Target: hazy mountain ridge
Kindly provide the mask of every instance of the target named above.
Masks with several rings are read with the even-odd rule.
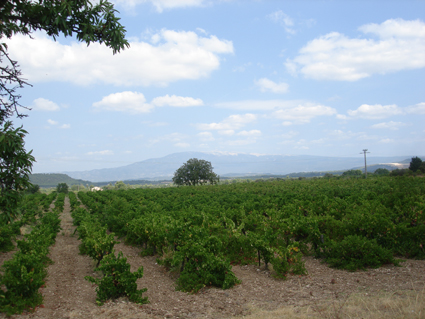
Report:
[[[65,174],[51,173],[40,173],[36,174],[32,174],[30,175],[30,179],[31,183],[38,185],[41,187],[55,187],[60,183],[65,183],[70,186],[73,185],[85,185],[90,184],[90,181],[78,179],[71,178],[71,177]]]
[[[120,167],[101,169],[86,171],[62,172],[73,178],[78,179],[89,180],[95,182],[142,179],[170,179],[178,168],[191,158],[196,158],[210,161],[214,169],[214,172],[220,175],[231,174],[275,174],[283,175],[296,172],[310,172],[346,170],[360,167],[364,167],[364,158],[361,154],[357,157],[336,157],[314,156],[264,155],[236,154],[209,153],[197,152],[181,152],[172,154],[159,158],[153,158]],[[367,161],[368,165],[381,164],[400,163],[412,157],[406,156],[378,157],[368,156]]]

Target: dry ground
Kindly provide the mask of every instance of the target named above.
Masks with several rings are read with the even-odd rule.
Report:
[[[228,318],[232,317],[255,318],[425,318],[425,261],[407,260],[399,268],[389,265],[382,268],[356,272],[350,272],[332,269],[310,257],[305,257],[305,264],[309,274],[305,276],[291,276],[285,281],[273,278],[268,271],[254,265],[233,267],[233,272],[243,282],[230,290],[211,288],[202,290],[197,294],[192,295],[174,290],[174,280],[161,266],[157,265],[155,257],[139,257],[140,249],[119,243],[115,247],[116,251],[122,251],[135,271],[139,266],[144,266],[144,277],[138,280],[138,287],[148,289],[144,295],[149,298],[150,304],[140,305],[128,302],[125,298],[109,302],[100,307],[95,302],[96,295],[94,286],[83,278],[88,275],[94,275],[94,263],[90,257],[79,255],[77,236],[73,234],[75,228],[72,223],[68,198],[66,198],[65,209],[61,216],[62,222],[62,231],[57,237],[55,245],[51,247],[50,257],[55,263],[48,268],[48,276],[45,287],[41,289],[44,299],[44,304],[33,312],[13,316],[13,318],[41,318],[49,319],[72,318],[123,318],[127,319],[182,318]],[[0,263],[10,257],[12,253],[0,254]],[[0,318],[6,317],[0,313]]]

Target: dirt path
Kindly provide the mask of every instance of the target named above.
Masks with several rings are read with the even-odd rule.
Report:
[[[93,267],[91,258],[86,256],[79,255],[77,236],[72,235],[75,227],[72,224],[72,219],[70,213],[69,199],[66,197],[65,202],[64,210],[61,216],[61,223],[62,231],[57,235],[56,242],[50,249],[50,257],[54,263],[48,267],[48,274],[45,287],[40,289],[44,299],[44,305],[35,312],[29,315],[25,315],[26,318],[82,318],[79,314],[90,311],[95,301],[95,292],[91,284],[84,280],[84,276],[93,274]]]
[[[230,290],[222,290],[214,288],[205,289],[194,295],[181,292],[175,290],[175,281],[161,266],[157,265],[155,257],[139,257],[140,248],[125,245],[121,243],[115,246],[116,251],[122,251],[135,271],[139,266],[144,266],[144,277],[138,280],[138,287],[149,289],[144,295],[149,298],[151,304],[139,305],[128,302],[125,298],[109,302],[99,308],[95,302],[96,295],[94,287],[83,278],[88,275],[93,275],[94,263],[90,257],[79,255],[77,235],[73,236],[74,228],[70,214],[69,200],[66,198],[64,211],[61,216],[62,231],[57,237],[56,243],[51,249],[50,257],[55,263],[48,268],[46,287],[41,289],[45,304],[33,313],[14,316],[12,318],[39,318],[50,319],[73,318],[105,318],[134,319],[174,318],[225,318],[249,315],[252,308],[260,308],[266,310],[272,310],[284,307],[300,307],[311,306],[326,300],[359,292],[365,296],[370,296],[382,292],[420,291],[425,286],[425,261],[408,260],[399,267],[390,266],[353,273],[332,269],[310,257],[305,258],[308,276],[291,276],[285,281],[275,279],[265,270],[254,265],[233,267],[233,272],[243,282]]]

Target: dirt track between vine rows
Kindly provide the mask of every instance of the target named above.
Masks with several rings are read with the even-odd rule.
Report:
[[[377,269],[355,272],[348,272],[329,268],[318,260],[308,257],[304,258],[308,276],[291,276],[285,281],[273,278],[270,273],[257,265],[241,266],[233,266],[233,272],[243,282],[232,289],[224,290],[213,288],[205,289],[196,294],[192,295],[175,290],[175,281],[161,266],[157,265],[155,257],[139,257],[140,248],[128,246],[122,243],[115,245],[115,250],[124,252],[134,272],[139,266],[144,266],[144,277],[138,280],[138,287],[148,289],[144,295],[149,298],[150,304],[140,305],[129,302],[124,298],[108,302],[100,307],[96,305],[95,287],[83,278],[94,273],[95,264],[90,257],[80,255],[78,249],[79,241],[74,233],[68,197],[66,198],[64,211],[61,215],[61,225],[62,229],[50,251],[50,258],[55,262],[48,267],[48,275],[45,287],[41,289],[44,300],[44,304],[33,312],[13,316],[13,318],[40,318],[47,319],[70,318],[122,318],[126,319],[181,318],[228,318],[236,316],[249,316],[253,309],[271,310],[287,307],[297,309],[316,306],[327,300],[331,300],[337,296],[342,299],[352,293],[358,293],[365,296],[371,296],[385,292],[396,294],[402,294],[406,292],[418,292],[425,288],[425,261],[407,260],[399,267],[388,265]],[[0,313],[0,318],[6,317]]]

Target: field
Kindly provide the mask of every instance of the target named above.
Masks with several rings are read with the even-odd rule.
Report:
[[[79,202],[73,196],[66,198],[61,218],[62,229],[50,251],[50,257],[54,263],[47,268],[48,274],[45,285],[40,290],[44,298],[43,305],[30,314],[16,315],[34,318],[222,318],[234,316],[278,318],[284,316],[291,318],[422,318],[424,314],[424,296],[425,268],[424,255],[425,219],[423,214],[425,203],[425,186],[422,178],[398,178],[383,177],[370,179],[279,181],[247,183],[229,185],[142,190],[110,191],[78,194]],[[96,306],[96,287],[86,280],[84,276],[94,276],[95,261],[88,256],[79,254],[80,241],[78,236],[87,217],[91,220],[90,224],[108,228],[108,234],[114,232],[119,242],[113,248],[124,253],[133,272],[143,265],[144,277],[137,280],[138,289],[148,288],[143,294],[151,303],[139,305],[130,302],[124,297]],[[0,262],[11,257],[12,252],[2,254]],[[78,224],[79,230],[74,236],[74,224]]]

